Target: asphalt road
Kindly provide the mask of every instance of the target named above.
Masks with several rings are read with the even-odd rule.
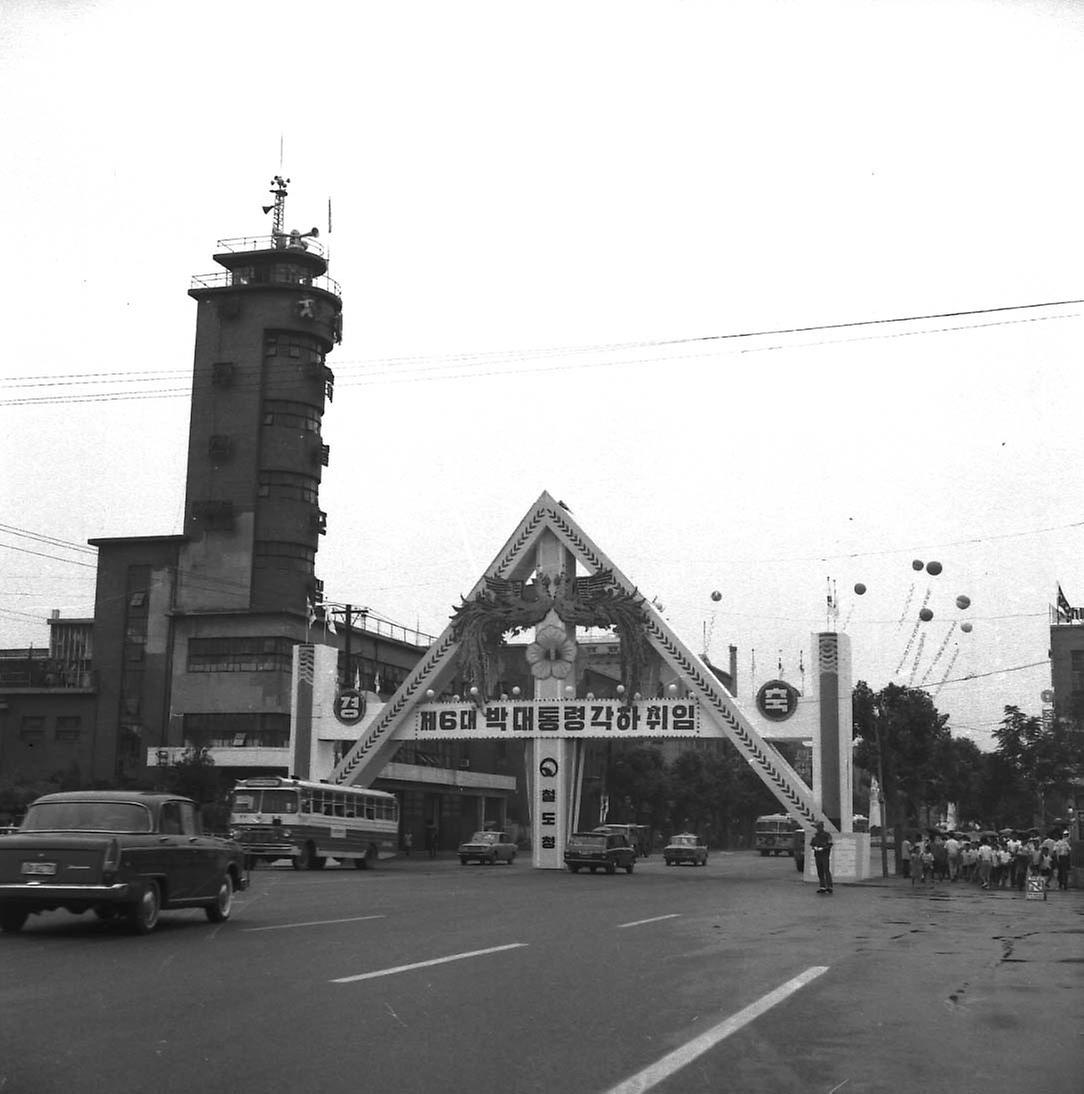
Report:
[[[658,856],[614,876],[534,871],[522,857],[514,866],[459,866],[457,859],[399,859],[373,871],[260,869],[226,925],[211,925],[201,912],[164,912],[157,932],[143,939],[88,916],[35,916],[20,935],[0,937],[0,1094],[49,1094],[82,1089],[159,1094],[179,1092],[520,1092],[628,1094],[632,1091],[855,1094],[861,1092],[1077,1091],[1084,1086],[1083,893],[1054,893],[1044,902],[958,883],[914,889],[894,879],[840,887],[828,898],[800,880],[790,861],[747,853],[714,854],[707,868],[666,868]]]

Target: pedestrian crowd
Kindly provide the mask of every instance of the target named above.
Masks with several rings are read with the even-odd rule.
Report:
[[[970,835],[963,833],[934,831],[903,840],[901,851],[902,876],[911,880],[912,886],[940,881],[972,883],[984,889],[1015,889],[1024,892],[1029,877],[1042,877],[1044,891],[1055,882],[1061,891],[1069,888],[1071,848],[1067,832],[1050,833],[1045,839],[1027,833],[1009,832],[1001,834]]]

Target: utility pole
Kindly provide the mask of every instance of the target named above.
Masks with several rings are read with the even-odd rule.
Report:
[[[881,723],[882,709],[876,705],[873,709],[873,724],[876,740],[878,764],[878,800],[880,808],[881,830],[880,841],[881,845],[882,877],[888,878],[887,849],[888,821],[886,805],[886,798],[884,776],[884,761],[883,738]]]

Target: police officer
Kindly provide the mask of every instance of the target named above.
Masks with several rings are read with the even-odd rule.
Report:
[[[830,867],[830,858],[832,847],[832,839],[830,833],[825,831],[823,822],[817,821],[816,826],[816,831],[810,842],[813,853],[819,882],[821,887],[816,891],[821,894],[833,894],[832,877]]]

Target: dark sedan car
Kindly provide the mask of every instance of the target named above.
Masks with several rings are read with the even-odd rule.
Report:
[[[234,841],[202,834],[197,806],[191,799],[169,794],[122,791],[84,791],[45,795],[32,803],[17,833],[0,838],[0,931],[19,932],[30,915],[60,909],[80,914],[92,909],[100,919],[125,918],[136,932],[144,935],[155,929],[162,909],[202,908],[211,922],[224,922],[231,913],[234,892],[248,886],[242,851]]]
[[[620,833],[602,832],[575,833],[569,838],[564,854],[564,861],[570,872],[576,873],[582,868],[588,868],[592,874],[601,868],[608,874],[613,874],[621,866],[628,874],[633,872],[637,855],[635,848],[631,846],[626,836]]]

